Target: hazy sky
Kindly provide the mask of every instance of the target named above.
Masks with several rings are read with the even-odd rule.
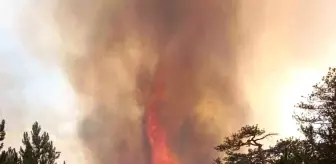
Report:
[[[336,59],[336,22],[336,15],[332,6],[335,6],[336,1],[323,0],[319,1],[309,0],[280,0],[276,1],[263,0],[243,2],[243,14],[242,23],[247,32],[250,33],[252,39],[248,43],[242,53],[252,54],[255,57],[242,69],[245,73],[243,77],[249,102],[254,112],[253,121],[263,126],[287,136],[293,135],[297,128],[292,118],[293,110],[293,105],[299,101],[301,96],[306,96],[312,89],[312,85],[319,82],[328,69],[328,67],[334,67]]]
[[[75,126],[76,121],[75,98],[70,86],[59,68],[55,65],[48,65],[48,67],[40,63],[25,50],[19,38],[15,24],[20,8],[26,0],[0,0],[0,105],[0,119],[5,118],[7,123],[6,129],[8,133],[5,142],[5,146],[12,146],[17,147],[21,140],[23,131],[30,129],[33,122],[37,121],[41,124],[43,129],[50,132],[51,136],[55,141],[58,148],[63,152],[62,156],[70,163],[76,163],[80,157],[75,161],[70,160],[79,153],[77,146]],[[71,151],[76,149],[77,154]]]

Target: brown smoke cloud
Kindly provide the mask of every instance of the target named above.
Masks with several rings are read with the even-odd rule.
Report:
[[[143,119],[144,105],[148,98],[154,73],[159,66],[164,67],[167,90],[167,98],[159,113],[159,118],[167,131],[169,145],[183,164],[201,164],[210,162],[214,156],[213,146],[219,143],[221,137],[245,123],[247,114],[244,98],[237,85],[237,55],[236,46],[240,39],[237,26],[237,13],[239,9],[238,2],[233,0],[222,1],[218,0],[144,0],[110,1],[100,0],[96,1],[60,0],[55,10],[64,43],[67,47],[67,53],[64,59],[69,77],[85,105],[86,111],[83,119],[80,124],[80,135],[85,145],[95,157],[95,162],[103,164],[112,163],[133,163],[148,164],[150,153],[144,130]]]
[[[183,158],[187,160],[194,156],[208,156],[203,160],[209,160],[212,144],[220,142],[220,137],[235,129],[246,120],[237,116],[248,110],[244,115],[251,123],[258,123],[269,131],[292,136],[296,129],[295,124],[292,119],[292,107],[300,96],[310,91],[311,85],[318,81],[330,65],[334,66],[336,48],[335,19],[334,8],[336,2],[328,1],[299,0],[257,1],[202,1],[172,0],[161,6],[161,0],[142,0],[140,4],[134,0],[99,0],[93,1],[67,0],[56,0],[33,3],[32,8],[36,15],[30,15],[25,12],[21,22],[30,48],[39,49],[33,52],[40,58],[52,51],[53,57],[62,54],[63,65],[81,101],[83,120],[79,123],[83,145],[89,149],[96,160],[102,163],[128,163],[125,158],[147,163],[148,147],[143,131],[143,108],[159,60],[170,68],[167,75],[171,95],[166,104],[167,108],[160,116],[170,131],[170,145]],[[246,98],[251,109],[244,107],[244,98]],[[60,36],[51,29],[59,27]],[[192,149],[191,144],[198,142],[197,149]],[[54,17],[50,16],[50,11],[54,11]],[[182,62],[182,57],[190,63]],[[240,85],[244,92],[239,92]],[[241,101],[236,101],[237,94]],[[175,117],[175,121],[168,121]],[[186,143],[179,145],[179,141]],[[29,24],[31,30],[27,30]],[[236,81],[237,75],[240,80]]]

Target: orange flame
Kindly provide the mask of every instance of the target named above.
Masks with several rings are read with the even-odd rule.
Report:
[[[174,158],[173,154],[167,145],[166,132],[164,128],[160,123],[158,119],[158,109],[160,104],[164,99],[164,79],[160,76],[164,75],[164,73],[159,71],[161,71],[164,69],[158,69],[154,80],[154,84],[152,92],[150,96],[150,100],[149,104],[146,109],[147,133],[148,136],[152,154],[152,164],[176,164],[178,163],[176,159]]]

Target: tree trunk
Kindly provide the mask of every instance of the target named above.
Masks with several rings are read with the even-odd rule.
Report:
[[[262,145],[258,145],[258,150],[261,162],[263,163],[261,164],[266,164],[266,162],[264,154],[262,149]]]

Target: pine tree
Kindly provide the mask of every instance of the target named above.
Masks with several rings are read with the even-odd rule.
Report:
[[[244,127],[238,132],[229,137],[226,138],[223,144],[216,147],[217,150],[225,152],[227,156],[223,159],[225,163],[265,163],[265,162],[277,164],[323,164],[336,163],[336,68],[329,68],[327,75],[322,78],[322,81],[313,86],[313,92],[307,96],[305,101],[298,103],[296,107],[301,109],[299,113],[294,114],[294,117],[299,125],[304,138],[299,140],[300,139],[289,138],[280,140],[273,146],[267,149],[260,149],[261,145],[252,141],[258,138],[254,136],[264,135],[265,132],[260,130],[254,126],[248,126]],[[237,153],[241,146],[259,146],[257,149],[249,149],[248,153]],[[213,162],[217,164],[222,164],[221,159],[217,159]],[[263,139],[262,137],[256,140]]]
[[[5,132],[5,120],[2,120],[0,124],[0,151],[2,149],[4,145],[3,141],[5,138],[6,133]]]
[[[3,119],[0,124],[0,152],[1,150],[0,157],[0,163],[4,163],[6,159],[6,153],[5,151],[1,151],[4,145],[3,141],[4,141],[6,133],[5,132],[5,122]]]
[[[233,133],[230,137],[226,137],[223,142],[223,143],[215,147],[216,150],[220,152],[225,152],[226,156],[223,159],[225,163],[229,164],[233,163],[248,164],[265,164],[269,162],[268,157],[269,156],[266,150],[263,149],[263,144],[260,144],[262,140],[272,136],[276,135],[276,133],[268,133],[266,134],[265,130],[261,129],[256,125],[250,126],[248,125],[241,128],[237,133]],[[244,146],[249,148],[247,153],[239,153]],[[220,164],[223,163],[218,157],[213,163]]]
[[[20,164],[22,163],[21,158],[18,153],[14,148],[9,147],[7,150],[8,151],[3,151],[4,155],[4,158],[2,162],[0,163],[3,164]]]
[[[271,147],[267,150],[270,155],[273,162],[271,163],[282,164],[303,164],[301,163],[310,164],[318,164],[318,160],[315,152],[312,148],[310,144],[306,140],[302,140],[294,138],[295,137],[289,137],[291,138],[280,139],[275,145]]]
[[[25,164],[56,164],[56,160],[60,157],[60,152],[56,151],[56,149],[54,146],[52,141],[50,141],[49,134],[45,132],[41,133],[41,127],[37,124],[39,123],[35,122],[32,127],[31,136],[30,138],[27,131],[24,133],[22,143],[24,144],[24,148],[20,147],[20,154],[22,157],[22,163]]]
[[[3,164],[22,164],[19,162],[21,162],[20,158],[17,153],[16,150],[10,147],[9,147],[6,152],[5,150],[1,151],[0,156],[0,163]],[[3,119],[0,124],[0,142],[1,142],[0,146],[0,150],[2,149],[4,145],[3,141],[5,138],[6,133],[5,130],[5,122]]]
[[[313,86],[313,92],[306,97],[307,101],[305,102],[301,102],[296,106],[304,110],[301,114],[295,114],[294,118],[296,119],[301,126],[300,129],[312,147],[313,151],[318,153],[316,155],[319,159],[321,163],[336,163],[336,68],[329,68],[327,75],[323,77],[321,82]]]

